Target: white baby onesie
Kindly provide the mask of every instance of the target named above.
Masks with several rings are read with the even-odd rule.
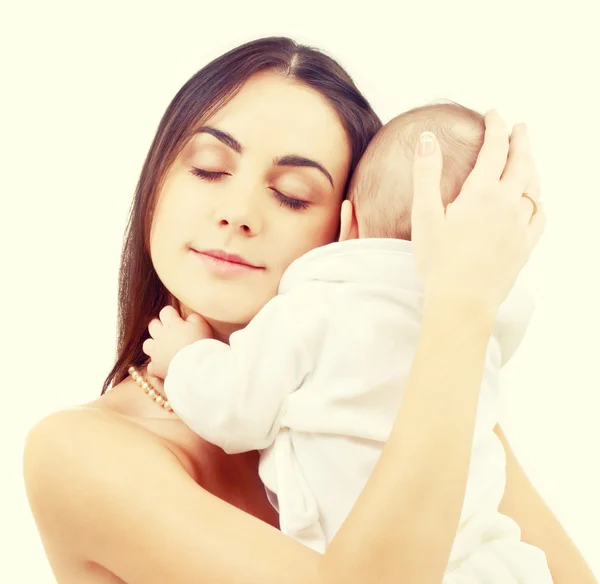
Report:
[[[322,553],[354,505],[377,461],[394,422],[421,331],[422,286],[414,265],[411,242],[391,239],[357,239],[314,249],[292,263],[281,280],[279,292],[244,329],[231,335],[229,345],[207,338],[184,348],[171,361],[164,389],[175,412],[194,432],[230,453],[261,450],[259,473],[273,504],[279,509],[281,531]],[[505,487],[505,451],[493,430],[499,418],[499,368],[513,355],[523,336],[533,310],[529,297],[517,286],[501,308],[488,349],[478,409],[467,489],[458,531],[443,584],[552,584],[544,552],[520,541],[520,530],[513,521],[497,512]]]

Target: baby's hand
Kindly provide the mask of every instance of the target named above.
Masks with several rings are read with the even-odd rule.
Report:
[[[176,309],[172,306],[166,306],[159,312],[159,318],[152,320],[149,324],[148,329],[151,338],[147,339],[143,344],[142,351],[151,358],[147,369],[149,374],[162,379],[166,377],[169,365],[174,356],[180,349],[201,339],[212,338],[212,331],[206,320],[199,315],[194,313],[190,314],[186,320],[182,319]]]

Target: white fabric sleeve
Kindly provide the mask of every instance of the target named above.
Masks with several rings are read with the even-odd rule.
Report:
[[[245,328],[232,334],[229,345],[213,339],[204,339],[186,347],[177,353],[171,362],[165,382],[165,392],[176,414],[197,434],[231,454],[265,448],[270,445],[279,429],[279,423],[286,396],[299,387],[312,365],[301,332],[295,325],[292,307],[286,296],[277,296],[269,302]]]

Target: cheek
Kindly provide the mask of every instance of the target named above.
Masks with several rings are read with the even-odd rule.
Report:
[[[340,207],[336,207],[325,214],[321,222],[317,225],[313,226],[307,231],[305,239],[307,246],[307,250],[333,242],[336,239],[339,228],[340,216]]]
[[[176,218],[171,216],[172,207],[167,204],[168,202],[165,197],[161,197],[157,204],[156,208],[153,215],[150,233],[150,254],[152,258],[160,257],[166,252],[172,239],[171,235]]]
[[[162,191],[159,197],[152,222],[150,237],[150,247],[162,247],[180,243],[198,231],[198,224],[208,211],[202,206],[202,199],[185,183],[180,185],[176,180],[167,188]]]
[[[286,256],[284,269],[293,261],[302,255],[313,249],[330,243],[336,240],[339,227],[339,208],[326,210],[316,221],[301,221],[295,229],[289,229],[285,231],[284,236],[288,243],[284,248],[282,245],[282,251]]]

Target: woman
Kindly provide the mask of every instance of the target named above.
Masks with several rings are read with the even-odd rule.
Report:
[[[281,273],[299,255],[336,237],[340,207],[350,174],[380,122],[345,72],[328,57],[284,39],[267,39],[246,44],[210,63],[182,87],[164,115],[141,174],[125,244],[121,273],[118,359],[104,386],[113,388],[90,404],[44,418],[29,434],[24,457],[25,478],[30,502],[50,563],[59,582],[144,584],[197,582],[239,584],[405,582],[441,582],[461,510],[485,351],[497,310],[542,232],[544,217],[521,193],[536,195],[537,183],[523,126],[515,129],[509,147],[508,132],[494,112],[488,114],[485,146],[453,212],[445,217],[438,192],[442,157],[435,142],[424,142],[415,160],[414,246],[426,293],[422,337],[394,430],[367,488],[323,557],[282,535],[257,474],[257,453],[229,456],[198,438],[175,417],[160,397],[150,400],[127,373],[132,364],[159,391],[161,382],[146,373],[142,348],[149,320],[166,304],[173,304],[186,317],[201,313],[221,340],[245,325],[276,292]],[[506,510],[523,528],[524,538],[545,550],[557,584],[591,577],[576,551],[527,482],[508,449],[509,465]],[[214,256],[223,251],[247,257],[242,275]],[[497,269],[482,276],[493,261]],[[479,243],[463,250],[465,240]]]

